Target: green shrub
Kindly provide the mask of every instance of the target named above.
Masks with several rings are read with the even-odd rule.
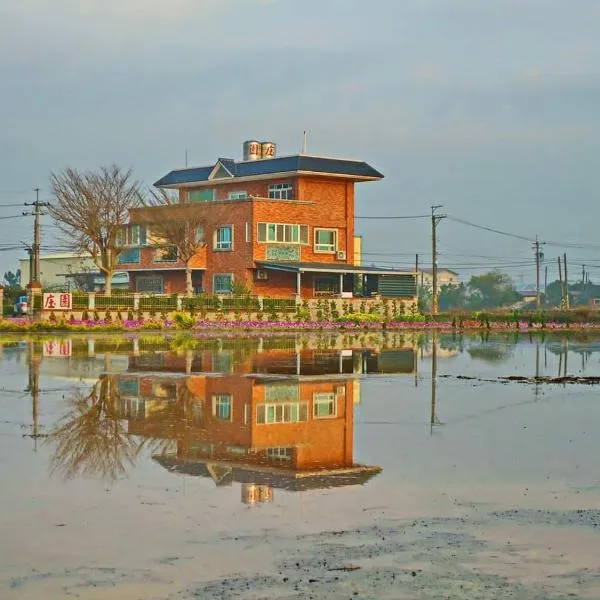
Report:
[[[183,312],[179,312],[174,315],[174,320],[175,326],[179,329],[190,329],[194,326],[195,322],[195,318]]]

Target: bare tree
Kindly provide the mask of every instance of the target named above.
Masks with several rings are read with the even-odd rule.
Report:
[[[116,269],[118,255],[122,250],[117,243],[117,232],[129,220],[129,210],[141,205],[141,196],[138,182],[132,180],[132,170],[125,171],[115,165],[102,167],[97,171],[81,172],[71,168],[51,174],[50,184],[54,199],[49,211],[63,235],[66,245],[76,252],[90,254],[94,262],[105,277],[105,294],[111,295],[112,277]]]
[[[186,284],[186,296],[193,296],[192,273],[192,260],[198,251],[206,245],[205,237],[206,219],[203,215],[198,213],[198,207],[187,205],[180,205],[163,190],[152,191],[149,198],[144,201],[146,206],[162,207],[161,211],[150,217],[146,213],[140,217],[150,228],[155,247],[166,251],[175,250],[178,257],[185,264]]]
[[[67,480],[81,475],[99,477],[114,480],[124,475],[128,466],[134,464],[141,447],[134,437],[128,434],[127,427],[122,421],[117,409],[118,393],[115,389],[114,376],[102,375],[88,393],[80,389],[74,390],[67,400],[67,410],[53,427],[45,442],[54,448],[51,458],[51,473],[61,473]]]

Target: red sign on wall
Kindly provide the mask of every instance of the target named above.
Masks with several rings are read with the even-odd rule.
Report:
[[[43,293],[43,299],[42,310],[72,310],[72,293]]]

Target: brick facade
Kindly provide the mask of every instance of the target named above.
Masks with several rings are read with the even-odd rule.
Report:
[[[213,276],[217,274],[232,274],[234,282],[242,283],[255,294],[273,297],[289,297],[297,292],[296,274],[269,270],[267,281],[256,277],[256,261],[269,261],[276,262],[281,253],[289,252],[294,258],[280,258],[304,263],[341,264],[353,265],[354,261],[354,181],[353,177],[293,174],[289,177],[278,177],[249,180],[234,178],[211,180],[179,189],[179,210],[202,216],[204,221],[205,246],[199,249],[190,262],[194,276],[194,287],[213,294]],[[149,246],[141,248],[139,263],[121,263],[118,268],[129,271],[132,289],[136,290],[141,284],[141,277],[163,278],[163,293],[185,292],[185,266],[182,261],[171,263],[155,263],[155,249]],[[258,223],[308,225],[308,243],[258,242]],[[150,232],[153,223],[165,219],[174,208],[170,206],[131,210],[130,224],[146,224]],[[334,251],[317,251],[314,230],[319,228],[335,230],[337,238]],[[233,248],[229,250],[217,250],[214,242],[217,229],[222,226],[231,226],[233,230]],[[293,186],[293,200],[269,199],[269,186],[275,184],[289,184]],[[301,296],[310,298],[314,296],[314,276],[302,274]],[[213,192],[213,202],[190,202],[190,195],[201,190]],[[230,192],[245,192],[249,198],[238,200],[229,200]]]

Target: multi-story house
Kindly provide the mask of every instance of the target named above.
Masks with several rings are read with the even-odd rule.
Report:
[[[183,214],[202,216],[202,225],[197,232],[198,239],[204,242],[189,262],[194,290],[217,294],[231,294],[233,282],[239,282],[258,296],[283,297],[350,296],[358,290],[367,295],[414,297],[416,276],[412,273],[359,265],[355,245],[355,183],[381,180],[384,175],[363,161],[303,155],[276,157],[273,143],[245,142],[243,162],[221,157],[212,165],[171,171],[154,184],[174,195]],[[178,257],[174,248],[158,247],[152,238],[152,224],[168,218],[173,210],[173,206],[155,206],[131,210],[129,227],[123,231],[122,244],[128,246],[119,257],[120,269],[128,271],[132,287],[139,292],[172,293],[185,291],[185,265]]]

